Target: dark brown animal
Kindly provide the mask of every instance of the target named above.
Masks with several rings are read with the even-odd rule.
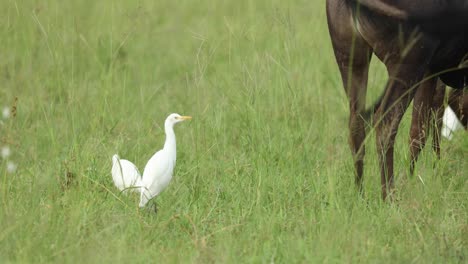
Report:
[[[374,117],[376,127],[377,145],[381,175],[382,198],[386,199],[393,189],[394,176],[393,165],[394,142],[400,121],[410,102],[414,99],[412,122],[410,135],[411,171],[418,155],[425,143],[428,126],[429,113],[442,103],[444,91],[442,82],[452,87],[460,89],[466,86],[468,79],[468,63],[466,56],[468,52],[468,0],[327,0],[327,18],[329,30],[336,59],[349,102],[350,112],[349,126],[350,132],[350,146],[353,153],[357,185],[361,189],[362,183],[365,131],[364,115],[368,73],[370,60],[373,53],[385,64],[389,77],[384,94]],[[437,112],[435,116],[439,121],[442,113]],[[439,143],[433,146],[439,154]],[[434,141],[439,141],[438,132]]]

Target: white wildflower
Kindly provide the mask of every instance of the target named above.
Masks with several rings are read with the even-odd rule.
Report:
[[[4,119],[8,119],[10,116],[10,112],[11,112],[9,107],[5,106],[2,111],[2,114]]]
[[[4,146],[3,148],[2,146],[1,153],[1,157],[4,159],[8,158],[10,156],[11,152],[9,147],[8,146]]]
[[[7,172],[11,173],[15,172],[16,168],[17,168],[16,164],[11,161],[8,161],[7,164]]]

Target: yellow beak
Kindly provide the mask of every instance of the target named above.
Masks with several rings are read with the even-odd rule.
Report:
[[[189,120],[193,118],[190,116],[182,116],[177,119],[182,120]]]

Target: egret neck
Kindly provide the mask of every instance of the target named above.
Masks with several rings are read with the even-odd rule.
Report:
[[[166,119],[165,126],[165,130],[166,138],[164,146],[164,151],[169,154],[173,161],[174,160],[175,162],[176,156],[176,140],[175,133],[173,129],[174,123],[170,122],[169,123]]]

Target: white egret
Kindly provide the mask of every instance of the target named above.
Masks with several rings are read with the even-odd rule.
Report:
[[[139,206],[144,207],[148,202],[150,200],[158,195],[167,187],[171,180],[176,161],[176,137],[173,129],[174,125],[180,122],[191,119],[191,116],[184,116],[174,113],[168,116],[165,121],[165,130],[166,138],[164,147],[153,155],[147,163],[144,170],[140,189],[141,193]]]
[[[463,126],[452,109],[448,106],[447,106],[444,112],[443,119],[442,135],[448,139],[449,140],[451,140],[453,133],[457,130],[463,129]]]
[[[137,188],[130,188],[132,187],[136,187],[140,185],[141,179],[141,175],[137,168],[133,163],[129,161],[124,159],[120,159],[116,153],[112,158],[113,165],[112,168],[112,176],[114,183],[119,190],[123,191],[125,190],[138,192],[140,190]]]

